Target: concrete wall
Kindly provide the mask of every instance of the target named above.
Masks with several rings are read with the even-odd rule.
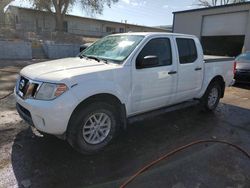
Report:
[[[250,12],[249,10],[248,17],[248,22],[246,27],[246,31],[244,44],[243,51],[250,51]]]
[[[43,47],[46,57],[50,59],[55,59],[69,57],[73,57],[77,56],[78,53],[79,55],[80,45],[72,44],[56,44],[50,43],[46,42],[48,43],[43,44]]]
[[[176,33],[181,33],[195,35],[200,38],[202,23],[202,16],[199,12],[199,15],[196,16],[196,14],[190,13],[179,13],[181,14],[176,14],[174,15],[173,32]]]
[[[23,42],[17,41],[19,42],[11,41],[0,41],[0,59],[32,59],[32,54],[31,43],[27,42]]]
[[[32,46],[30,42],[23,42],[17,41],[19,42],[11,41],[0,41],[0,59],[11,59],[15,60],[22,59],[32,59]],[[74,57],[79,54],[80,45],[72,44],[55,44],[47,42],[43,45],[43,49],[45,53],[45,56],[50,59],[55,59],[67,57]]]
[[[178,33],[182,33],[195,35],[199,38],[201,38],[203,24],[203,20],[204,16],[220,14],[231,13],[246,11],[248,12],[248,19],[247,24],[248,22],[247,28],[245,32],[245,42],[244,46],[245,50],[250,50],[250,4],[240,4],[242,5],[237,5],[225,7],[212,8],[208,9],[191,11],[182,12],[178,12],[174,14],[173,32]]]

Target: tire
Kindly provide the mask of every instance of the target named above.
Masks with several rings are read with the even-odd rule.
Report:
[[[204,95],[201,100],[202,104],[204,110],[210,112],[215,110],[218,105],[220,98],[221,98],[222,90],[221,84],[219,82],[213,81],[215,82],[210,83]]]
[[[74,113],[70,121],[67,135],[67,139],[71,146],[78,151],[83,154],[92,154],[97,152],[101,150],[112,141],[118,131],[118,125],[119,120],[116,108],[112,105],[102,102],[95,102],[97,103],[92,103],[82,107]],[[97,139],[98,135],[100,137]]]

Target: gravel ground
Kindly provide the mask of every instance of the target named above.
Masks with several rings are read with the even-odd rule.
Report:
[[[193,107],[169,113],[147,120],[130,125],[127,131],[123,133],[109,146],[102,152],[95,155],[85,156],[74,151],[66,142],[53,137],[44,137],[36,136],[25,122],[21,120],[15,109],[15,101],[12,95],[0,101],[0,188],[11,187],[88,187],[103,188],[118,187],[127,178],[144,165],[177,147],[199,139],[218,139],[225,140],[239,145],[250,152],[250,86],[238,85],[227,89],[225,95],[215,113],[208,114],[200,111],[199,107]],[[250,160],[236,150],[231,147],[215,144],[202,144],[180,153],[154,167],[139,177],[127,187],[159,187],[182,188],[204,188],[208,187],[223,188],[250,188]],[[0,97],[12,90],[17,74],[0,72]],[[25,64],[29,64],[34,62],[20,62],[8,67],[1,64],[1,69],[18,71]]]

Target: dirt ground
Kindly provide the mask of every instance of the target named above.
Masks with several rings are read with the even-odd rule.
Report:
[[[31,129],[18,115],[15,109],[15,101],[12,95],[0,101],[0,188],[11,187],[74,187],[107,188],[118,187],[125,180],[139,169],[153,160],[178,147],[200,139],[210,139],[225,140],[238,145],[250,153],[250,85],[236,85],[235,87],[227,88],[224,97],[215,112],[210,114],[202,112],[198,106],[168,113],[154,118],[129,125],[128,130],[120,135],[114,142],[103,151],[95,155],[85,156],[74,151],[67,143],[52,136],[44,137],[34,135]],[[250,188],[250,160],[232,147],[216,144],[201,144],[177,154],[162,162],[140,176],[127,187],[141,187],[200,188]],[[14,62],[0,61],[0,97],[12,91],[15,84],[16,74],[24,65],[33,63],[38,61],[20,61]]]

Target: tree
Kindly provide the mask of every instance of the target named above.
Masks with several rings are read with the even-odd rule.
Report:
[[[222,5],[233,4],[239,3],[246,2],[246,0],[198,0],[198,5],[201,6],[206,7],[210,7]]]
[[[73,6],[78,5],[82,7],[84,11],[94,13],[101,14],[103,11],[104,6],[106,5],[111,8],[112,3],[115,3],[119,1],[117,0],[29,0],[33,5],[34,8],[40,10],[44,10],[49,12],[55,15],[56,26],[56,30],[59,31],[63,31],[63,24],[65,17],[66,14]]]

